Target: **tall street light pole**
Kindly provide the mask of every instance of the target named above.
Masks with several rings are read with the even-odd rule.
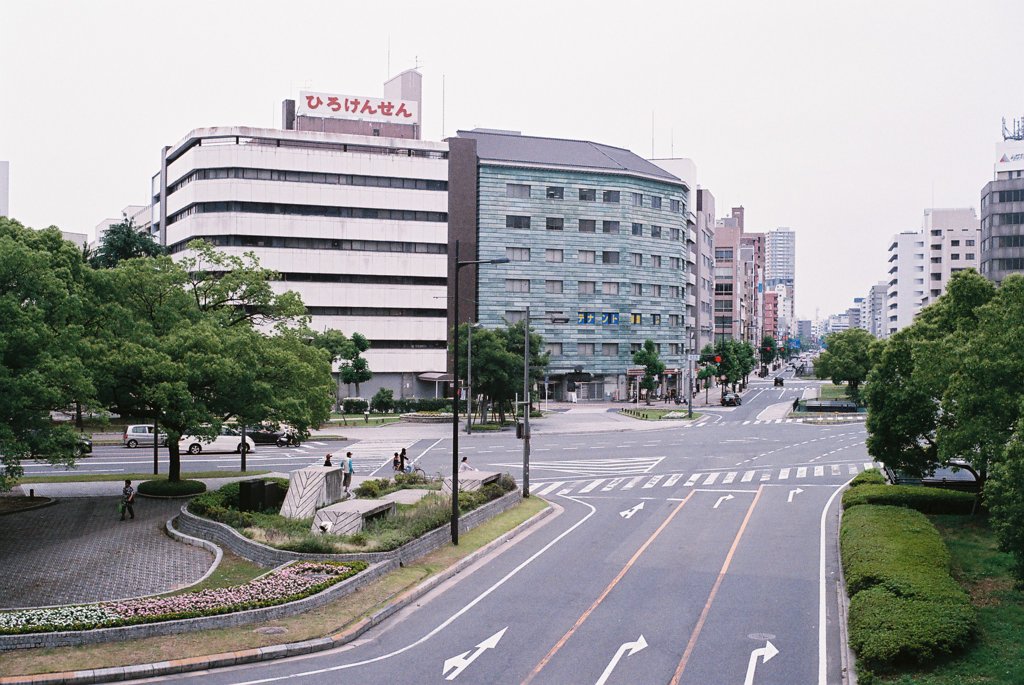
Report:
[[[472,379],[472,331],[482,328],[480,322],[467,326],[467,345],[468,349],[467,358],[467,422],[466,433],[472,435],[473,410],[472,405],[473,392]]]
[[[523,393],[524,397],[523,448],[523,498],[530,497],[529,484],[530,435],[530,422],[529,424],[531,406],[530,391],[530,309],[529,304],[526,308],[525,321],[524,348],[524,388]]]
[[[453,291],[454,303],[453,307],[454,319],[453,346],[452,437],[453,442],[452,457],[452,495],[451,538],[454,545],[458,545],[459,493],[458,475],[459,471],[459,452],[458,448],[459,432],[459,401],[458,382],[459,346],[459,270],[466,266],[480,264],[502,264],[510,262],[509,258],[502,258],[487,260],[474,260],[460,261],[460,243],[456,239],[454,255],[454,278]]]

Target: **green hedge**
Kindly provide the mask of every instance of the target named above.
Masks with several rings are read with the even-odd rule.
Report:
[[[139,494],[166,497],[195,495],[206,491],[206,485],[202,481],[196,480],[189,480],[171,481],[160,479],[162,480],[150,480],[139,483],[137,490]]]
[[[887,483],[885,478],[879,469],[872,468],[864,471],[857,475],[849,484],[851,488],[866,485],[883,485]]]
[[[841,557],[851,601],[849,612],[849,642],[868,668],[887,669],[904,662],[921,663],[954,653],[972,640],[976,618],[970,599],[949,573],[949,553],[936,529],[923,514],[905,507],[864,505],[851,508],[844,513],[841,535]]]
[[[866,484],[847,490],[843,496],[843,506],[847,509],[860,505],[886,505],[909,508],[928,514],[968,514],[972,512],[975,502],[975,494],[918,486],[877,485]]]

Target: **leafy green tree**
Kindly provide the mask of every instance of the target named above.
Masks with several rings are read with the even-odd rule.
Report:
[[[967,459],[981,475],[1001,459],[1012,432],[1021,420],[1021,401],[1024,394],[1024,275],[1014,274],[1004,279],[992,298],[977,309],[977,326],[962,335],[964,342],[958,346],[958,362],[955,372],[950,375],[948,386],[942,398],[937,434],[940,461],[945,463],[954,458]]]
[[[978,325],[978,309],[995,295],[995,288],[989,281],[970,269],[953,275],[943,296],[936,302],[922,310],[913,324],[899,331],[886,340],[873,343],[869,349],[872,367],[865,384],[864,399],[869,410],[867,420],[867,449],[872,456],[899,470],[919,477],[944,464],[938,449],[937,433],[941,402],[951,377],[958,371],[967,341]]]
[[[837,385],[847,383],[847,395],[854,401],[860,402],[860,387],[867,377],[870,367],[869,346],[876,339],[864,329],[854,328],[829,335],[827,339],[827,349],[818,357],[815,366],[818,377],[828,377]]]
[[[992,464],[990,474],[985,486],[985,495],[990,515],[990,521],[999,541],[1002,550],[1012,553],[1015,559],[1015,574],[1019,584],[1024,583],[1024,427],[1018,426],[1000,459]],[[1017,413],[1024,414],[1024,406],[1020,406]]]
[[[762,366],[770,366],[780,354],[777,343],[774,337],[770,335],[765,335],[762,339],[759,351]]]
[[[368,339],[360,333],[353,333],[350,339],[351,344],[344,358],[340,370],[342,381],[347,384],[355,384],[356,397],[360,396],[360,384],[371,379],[373,375],[365,358],[360,355],[371,347]]]
[[[95,393],[91,371],[82,360],[96,306],[90,292],[90,271],[76,246],[64,240],[55,227],[36,232],[12,220],[0,216],[0,389],[0,490],[8,490],[23,473],[22,460],[35,459],[53,464],[73,465],[74,459],[74,436],[70,428],[54,426],[50,419],[50,411],[67,409],[77,402],[94,405]]]
[[[165,249],[153,240],[150,235],[140,232],[134,224],[134,220],[124,215],[122,222],[110,226],[105,233],[97,250],[91,255],[87,252],[83,253],[94,268],[113,268],[121,261],[134,258],[145,257],[153,257],[165,254]]]
[[[666,365],[660,358],[656,345],[652,339],[646,339],[642,348],[633,354],[633,363],[644,367],[644,374],[640,382],[640,387],[647,391],[646,401],[649,406],[651,402],[651,396],[657,385],[657,376],[665,371]]]
[[[166,257],[123,261],[116,268],[97,273],[108,299],[104,304],[105,320],[97,332],[97,383],[101,398],[124,415],[154,417],[168,436],[170,480],[180,480],[179,438],[186,434],[213,436],[227,420],[287,422],[301,432],[327,418],[332,385],[327,354],[307,343],[312,334],[305,327],[305,309],[294,292],[275,296],[268,285],[274,273],[260,268],[251,254],[244,258],[217,255],[201,243],[191,243],[194,257],[177,263]]]
[[[314,346],[327,352],[332,365],[339,364],[339,371],[336,377],[337,383],[335,395],[335,405],[336,411],[341,412],[342,389],[343,379],[340,367],[342,360],[347,359],[351,356],[352,343],[344,333],[335,329],[330,329],[320,333],[314,333],[311,340]]]
[[[393,391],[387,388],[380,388],[374,395],[370,402],[370,409],[375,412],[382,413],[387,413],[392,411],[395,406]]]

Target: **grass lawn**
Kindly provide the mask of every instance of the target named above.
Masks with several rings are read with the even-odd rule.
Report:
[[[459,546],[447,545],[363,587],[358,591],[313,611],[267,623],[123,642],[44,649],[15,650],[4,653],[0,663],[0,676],[46,673],[109,667],[207,655],[311,639],[338,633],[379,610],[430,577],[439,573],[549,506],[541,498],[531,497],[516,507],[461,535]],[[264,634],[255,631],[266,627],[283,628],[284,632]]]
[[[385,415],[375,414],[371,414],[368,419],[362,414],[344,414],[332,413],[328,424],[324,424],[321,428],[334,427],[378,426],[396,422],[401,420],[400,416],[393,414]]]
[[[154,475],[150,473],[119,473],[115,474],[95,473],[81,473],[79,474],[44,476],[27,476],[19,480],[18,484],[77,482],[98,482],[131,480],[135,482],[150,480],[166,480],[167,474]],[[268,470],[250,470],[245,472],[220,470],[219,471],[181,472],[181,479],[231,478],[262,475],[268,473]]]
[[[632,407],[628,408],[632,413],[625,415],[644,420],[661,420],[665,415],[678,412],[684,414],[684,416],[681,420],[687,420],[685,417],[686,411],[685,404],[681,408],[669,409],[664,409],[648,408],[641,404],[639,410]],[[693,412],[693,420],[697,419],[702,415],[698,412]],[[672,420],[678,420],[680,419],[669,419]]]
[[[999,551],[995,538],[984,517],[946,515],[930,517],[940,531],[952,555],[953,575],[968,592],[978,613],[979,628],[976,642],[959,657],[936,664],[931,669],[860,680],[861,685],[960,685],[966,683],[984,683],[988,685],[1019,685],[1024,682],[1024,592],[1015,589],[1011,571],[1013,564],[1012,556]]]
[[[847,385],[836,385],[830,382],[828,382],[820,386],[819,398],[824,400],[843,399],[848,399],[846,393]]]

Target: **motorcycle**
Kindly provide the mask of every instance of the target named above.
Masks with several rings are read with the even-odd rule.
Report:
[[[296,433],[286,432],[277,437],[276,444],[279,447],[297,447],[301,444],[299,437]]]

